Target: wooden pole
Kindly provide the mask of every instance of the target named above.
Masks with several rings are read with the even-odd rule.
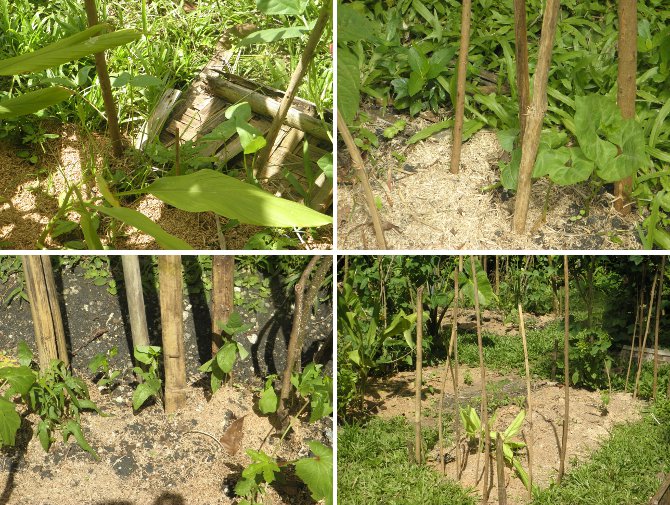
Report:
[[[313,59],[315,51],[330,17],[330,12],[332,8],[332,2],[324,0],[321,7],[319,14],[314,26],[311,31],[303,53],[299,62],[293,73],[284,97],[281,102],[278,113],[274,116],[269,130],[266,136],[266,145],[260,152],[255,165],[258,169],[259,174],[259,178],[262,178],[266,167],[271,155],[275,148],[275,143],[280,129],[297,93],[299,87]]]
[[[640,292],[637,297],[636,315],[635,317],[634,328],[631,340],[629,360],[624,390],[627,391],[632,364],[635,347],[635,341],[637,334],[638,325],[638,321],[642,316],[642,308],[643,302],[642,297]]]
[[[660,279],[659,282],[658,296],[656,306],[655,332],[654,349],[654,359],[653,382],[653,399],[656,400],[658,381],[658,361],[659,341],[660,319],[662,308],[662,302],[663,282],[666,256],[662,256],[659,274]]]
[[[499,256],[495,254],[495,292],[496,296],[499,296],[499,280],[500,282],[499,275]]]
[[[498,505],[507,505],[507,500],[505,482],[505,468],[503,456],[503,441],[500,433],[496,431],[496,456],[497,478],[498,501]]]
[[[466,82],[467,64],[469,45],[471,17],[471,0],[462,0],[461,34],[457,75],[457,89],[455,109],[454,128],[452,142],[451,168],[450,172],[456,175],[459,171],[462,141],[462,134],[464,119],[465,86]]]
[[[186,380],[184,342],[182,290],[183,286],[181,257],[177,255],[161,255],[158,259],[160,291],[160,305],[165,375],[165,413],[170,414],[184,407],[186,402]]]
[[[234,285],[235,257],[232,255],[214,255],[212,259],[212,306],[211,310],[212,326],[212,340],[211,344],[212,358],[215,355],[223,344],[223,332],[218,325],[218,323],[227,323],[234,309]]]
[[[422,362],[423,356],[422,352],[423,308],[422,298],[423,292],[423,286],[420,286],[417,291],[417,310],[416,333],[416,363],[415,386],[415,418],[414,420],[415,430],[414,455],[416,464],[421,464],[422,456],[421,413],[422,381]]]
[[[642,366],[644,359],[644,352],[646,349],[646,344],[649,331],[650,328],[651,316],[653,310],[654,296],[658,278],[658,272],[654,277],[649,301],[649,305],[647,313],[647,320],[643,339],[639,348],[639,354],[638,365],[633,395],[633,399],[637,398],[638,389]]]
[[[547,0],[543,21],[537,67],[535,72],[532,102],[529,108],[525,126],[524,136],[522,140],[522,154],[513,220],[513,231],[518,234],[523,234],[525,230],[528,209],[530,198],[533,170],[538,149],[544,116],[547,108],[547,95],[546,91],[554,39],[560,7],[560,0]]]
[[[64,328],[56,291],[54,278],[49,256],[27,255],[22,257],[22,263],[34,327],[40,369],[45,370],[49,367],[52,360],[58,359],[69,365]]]
[[[526,418],[528,419],[529,425],[529,431],[527,439],[528,462],[529,472],[529,484],[528,488],[529,500],[532,500],[533,470],[532,472],[533,464],[533,416],[531,396],[531,391],[530,372],[524,319],[521,303],[518,307],[521,334],[524,353],[525,370],[526,374],[527,404],[528,405]]]
[[[525,0],[514,0],[514,18],[515,40],[516,66],[516,72],[519,106],[520,134],[520,139],[524,138],[527,111],[530,100],[529,78],[528,57],[527,24],[526,19],[526,4]]]
[[[300,335],[303,330],[305,324],[304,319],[305,312],[303,308],[305,300],[305,289],[310,276],[321,256],[313,256],[304,270],[298,282],[295,286],[295,303],[292,327],[287,352],[287,364],[285,370],[283,371],[282,384],[278,409],[281,417],[286,418],[285,402],[289,397],[291,386],[291,375],[295,365],[295,360],[301,350],[299,347]]]
[[[127,302],[130,319],[133,346],[136,347],[140,345],[149,345],[148,329],[147,325],[144,299],[143,295],[139,256],[135,255],[121,255]]]
[[[617,101],[624,119],[635,118],[636,81],[637,67],[637,0],[619,0],[618,5],[619,30],[618,37],[618,84]],[[632,177],[629,176],[615,183],[615,195],[614,206],[617,211],[624,215],[629,214],[631,210],[630,195],[632,188]]]
[[[569,277],[568,256],[564,254],[564,348],[564,384],[565,408],[562,432],[562,439],[559,470],[556,484],[560,485],[564,473],[565,465],[565,460],[567,452],[569,417],[569,313]]]
[[[113,98],[110,80],[105,58],[104,52],[95,54],[96,69],[98,76],[106,114],[107,116],[108,128],[114,156],[119,158],[123,153],[123,146],[119,126],[116,106]],[[85,7],[89,26],[93,26],[99,24],[95,0],[84,0]]]
[[[338,109],[337,114],[337,126],[341,136],[351,156],[353,166],[359,180],[362,184],[366,201],[371,218],[375,233],[378,249],[383,250],[387,248],[381,221],[375,202],[374,196],[371,189],[368,177],[361,154],[342,116]]]
[[[460,412],[459,389],[459,367],[458,340],[457,335],[454,341],[454,366],[453,370],[454,392],[455,426],[456,448],[456,480],[460,480],[461,465],[460,442],[461,438],[460,433]],[[459,277],[463,269],[463,256],[459,256],[458,270],[454,273],[455,293],[455,299],[458,300],[459,296],[458,290],[459,286]],[[454,315],[454,325],[457,327],[458,309]]]
[[[483,344],[481,328],[479,299],[478,294],[477,272],[474,258],[471,254],[470,258],[472,277],[474,292],[474,299],[478,345],[481,380],[481,418],[484,435],[485,458],[484,461],[484,476],[482,502],[483,505],[488,504],[489,490],[488,482],[490,458],[490,431],[488,425],[488,413],[486,383],[486,372],[483,354]]]

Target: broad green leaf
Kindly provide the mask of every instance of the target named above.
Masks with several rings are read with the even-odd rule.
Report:
[[[249,353],[244,347],[241,343],[237,342],[236,344],[238,349],[238,353],[241,360],[242,360],[246,359],[249,355]]]
[[[510,163],[500,161],[501,182],[504,188],[508,190],[516,190],[518,183],[518,177],[521,158],[522,153],[520,148],[517,148],[512,151]]]
[[[138,385],[134,392],[132,397],[133,405],[133,409],[137,410],[152,396],[157,395],[160,390],[160,381],[153,379],[155,380],[146,380]]]
[[[304,458],[296,462],[295,467],[296,474],[302,481],[306,483],[311,493],[312,498],[317,501],[324,499],[327,505],[332,505],[333,501],[333,450],[317,441],[309,441],[308,445],[315,457]]]
[[[48,423],[42,420],[38,424],[38,435],[40,443],[43,448],[45,452],[48,452],[51,442],[51,440]]]
[[[348,355],[350,360],[356,364],[360,366],[361,362],[361,358],[360,355],[359,350],[355,349],[357,350],[350,351]]]
[[[428,138],[434,134],[451,127],[453,124],[453,119],[447,120],[432,124],[428,127],[424,128],[416,133],[408,139],[407,144],[410,145],[415,143],[421,140]]]
[[[375,34],[378,30],[378,26],[372,22],[352,4],[345,4],[338,2],[337,11],[337,31],[338,43],[345,42],[356,42],[362,40],[373,40]],[[339,49],[337,54],[339,58],[343,49]]]
[[[610,162],[617,154],[617,147],[611,142],[605,139],[606,131],[621,125],[621,114],[619,110],[610,98],[598,95],[589,96],[578,96],[575,100],[576,107],[574,119],[575,125],[575,133],[582,150],[587,157],[596,163],[597,167],[602,170],[607,170]]]
[[[520,479],[526,488],[529,489],[530,485],[530,481],[528,475],[526,471],[522,466],[518,459],[515,458],[511,461]]]
[[[300,37],[306,33],[309,33],[310,29],[308,27],[300,26],[292,26],[285,28],[279,28],[267,29],[254,32],[244,38],[236,44],[240,47],[244,47],[255,44],[266,44],[281,40]]]
[[[533,178],[538,178],[552,174],[561,168],[565,166],[570,159],[570,150],[566,147],[562,147],[558,149],[545,148],[538,151],[532,175]]]
[[[259,402],[259,409],[263,414],[267,414],[276,412],[278,404],[278,398],[274,389],[271,384],[270,386],[265,388],[261,394]]]
[[[216,360],[218,365],[223,372],[227,374],[231,372],[235,363],[237,356],[237,345],[233,342],[228,342],[216,353]]]
[[[310,0],[256,0],[256,5],[259,10],[266,14],[271,15],[285,14],[292,15],[299,15],[304,12]]]
[[[16,97],[0,101],[0,119],[9,119],[34,113],[63,101],[75,93],[67,88],[57,86],[56,86],[28,92]]]
[[[352,123],[359,109],[361,80],[358,56],[348,48],[339,47],[337,57],[337,90],[338,94],[337,102],[337,106],[345,121],[348,125]]]
[[[0,397],[0,446],[4,445],[13,446],[15,445],[15,436],[21,424],[21,419],[17,412],[16,412],[14,404],[2,397]]]
[[[100,174],[96,173],[95,177],[98,188],[101,193],[107,202],[113,207],[121,207],[121,206],[118,200],[113,194],[109,188],[107,182],[104,177]]]
[[[333,222],[331,217],[313,210],[303,205],[277,197],[258,188],[234,178],[209,169],[204,169],[188,175],[167,177],[160,178],[143,190],[152,194],[166,203],[183,210],[191,212],[204,212],[211,211],[229,218],[236,219],[242,223],[275,227],[302,227],[321,226]]]
[[[482,306],[486,306],[496,299],[496,296],[485,272],[482,267],[480,262],[476,259],[475,265],[478,287],[477,285],[479,302]],[[472,278],[472,273],[469,267],[466,272],[462,272],[459,278],[463,295],[470,300],[474,300],[474,284]]]
[[[98,459],[97,453],[93,449],[88,443],[85,438],[82,431],[81,426],[75,420],[69,420],[65,425],[63,429],[63,435],[66,442],[70,434],[74,435],[75,439],[80,447],[91,454],[97,459]]]
[[[0,75],[13,75],[40,71],[49,68],[89,55],[101,52],[134,41],[141,37],[141,33],[132,29],[127,29],[101,34],[103,32],[111,29],[110,25],[101,24],[90,28],[78,34],[72,36],[33,52],[24,54],[16,57],[0,61]]]
[[[645,150],[645,145],[644,134],[641,127],[634,120],[630,119],[623,122],[622,126],[617,132],[615,141],[618,146],[620,151],[614,159],[603,165],[596,162],[598,166],[596,172],[605,182],[615,182],[631,176],[648,163],[648,159]]]
[[[22,395],[26,395],[36,380],[34,371],[27,366],[22,365],[18,367],[6,367],[0,368],[0,381],[4,380],[9,384],[14,392]]]
[[[124,207],[110,207],[96,206],[90,205],[91,208],[125,223],[142,231],[155,238],[157,243],[165,249],[172,250],[188,250],[193,248],[189,244],[163,230],[160,226],[144,215],[136,210]]]
[[[555,183],[559,185],[570,185],[585,181],[589,179],[595,168],[595,163],[587,158],[579,147],[569,147],[570,155],[570,166],[566,165],[554,169],[549,175],[550,179]]]
[[[324,174],[329,181],[332,181],[333,177],[333,153],[328,153],[318,159],[317,164]]]
[[[18,360],[20,365],[25,366],[29,366],[32,361],[33,357],[33,353],[32,351],[25,341],[20,341],[17,347]]]
[[[525,411],[521,410],[519,414],[515,418],[513,421],[507,428],[503,434],[504,441],[515,436],[518,434],[525,418]]]
[[[420,72],[416,71],[412,71],[410,74],[408,84],[408,91],[410,96],[415,96],[418,92],[422,90],[425,84],[425,81]]]

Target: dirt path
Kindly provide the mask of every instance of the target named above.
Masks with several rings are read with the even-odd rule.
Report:
[[[632,400],[632,394],[612,393],[607,409],[603,409],[600,393],[570,388],[570,420],[566,464],[569,469],[573,458],[585,459],[608,437],[614,425],[638,420],[643,402]],[[534,482],[541,487],[547,487],[558,473],[564,406],[563,385],[546,381],[535,381],[532,385],[533,418]],[[386,418],[402,415],[413,421],[414,409],[414,372],[402,372],[393,376],[372,382],[368,399],[372,411],[381,417]],[[494,371],[487,371],[487,383],[489,387],[489,402],[510,403],[497,409],[497,419],[493,429],[503,431],[525,406],[526,387],[524,379],[515,374],[500,374]],[[422,401],[423,423],[427,426],[437,427],[437,409],[440,387],[440,369],[427,366],[424,370],[424,397]],[[460,366],[459,404],[477,404],[481,393],[480,369]],[[481,494],[483,461],[480,457],[478,475],[476,449],[469,450],[464,441],[460,446],[465,464],[460,481],[463,486],[477,488]],[[507,466],[506,471],[506,490],[509,503],[520,504],[527,503],[527,492],[520,479]],[[447,456],[446,475],[452,479],[456,476],[455,445],[452,441],[446,445]],[[454,386],[449,379],[445,391],[446,411],[454,413]],[[427,462],[439,472],[439,452],[436,446],[429,451]],[[497,488],[491,475],[490,503],[497,503]],[[529,426],[528,417],[518,438],[527,441]],[[528,469],[527,452],[521,450],[519,457],[522,467]],[[462,383],[465,376],[472,378],[468,384]]]

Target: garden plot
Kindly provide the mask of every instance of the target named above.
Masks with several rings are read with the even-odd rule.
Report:
[[[612,393],[608,407],[604,407],[599,393],[580,389],[570,388],[570,427],[566,464],[568,469],[575,460],[584,460],[608,437],[614,425],[639,420],[641,408],[645,402],[633,401],[630,393]],[[562,385],[548,381],[536,381],[533,385],[533,480],[543,489],[555,479],[559,464],[561,427],[564,408],[564,393]],[[413,420],[414,398],[414,372],[403,372],[370,384],[369,404],[380,417],[389,418],[401,415]],[[504,430],[518,414],[525,399],[525,379],[514,374],[503,374],[487,370],[487,382],[492,391],[488,401],[512,402],[498,408],[495,429]],[[439,393],[441,368],[427,366],[424,370],[424,391],[433,391],[423,397],[424,426],[437,427],[437,401]],[[476,449],[468,452],[464,442],[460,447],[467,460],[461,478],[461,485],[481,490],[483,455],[477,460]],[[459,385],[459,399],[461,406],[476,403],[481,394],[480,369],[461,366],[460,375],[472,377],[472,383]],[[506,473],[506,486],[508,503],[527,503],[527,491],[520,479],[507,468]],[[455,479],[456,470],[453,441],[446,442],[446,476]],[[453,414],[453,382],[447,380],[445,415]],[[439,452],[437,447],[429,448],[427,462],[439,473]],[[489,503],[497,503],[496,478],[489,476],[491,487]],[[518,438],[528,442],[528,417]],[[527,453],[521,450],[520,459],[524,468],[528,468]],[[491,465],[491,472],[495,472],[495,465]]]
[[[420,117],[410,122],[408,117],[389,114],[383,117],[371,114],[374,123],[366,127],[376,131],[380,140],[379,147],[370,151],[367,159],[373,192],[377,195],[387,244],[390,249],[444,249],[459,250],[522,249],[529,250],[552,249],[641,249],[637,228],[644,218],[635,212],[623,217],[613,209],[613,195],[604,189],[589,202],[591,191],[587,183],[566,187],[551,184],[548,180],[542,179],[533,184],[528,217],[528,233],[520,236],[511,232],[511,220],[514,210],[514,197],[501,188],[489,189],[501,180],[497,164],[508,154],[500,147],[496,132],[481,130],[463,144],[460,174],[450,174],[449,164],[451,157],[451,130],[445,130],[415,144],[407,145],[409,136],[433,122]],[[339,162],[338,182],[338,246],[344,250],[375,248],[375,237],[361,188],[346,162]],[[383,140],[382,131],[399,119],[405,119],[411,127],[391,140]]]

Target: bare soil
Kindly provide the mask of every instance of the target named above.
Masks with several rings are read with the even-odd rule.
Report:
[[[570,387],[570,416],[566,470],[571,467],[575,459],[584,460],[609,436],[613,427],[617,424],[638,420],[644,401],[633,401],[631,393],[613,393],[608,406],[604,409],[599,393]],[[547,487],[555,478],[558,472],[564,410],[564,385],[544,380],[536,380],[532,382],[533,428],[533,482],[541,487]],[[407,371],[370,383],[368,400],[371,411],[384,418],[404,416],[413,423],[414,409],[414,372]],[[494,429],[502,431],[508,426],[525,405],[526,390],[525,379],[515,374],[502,374],[487,369],[486,381],[490,389],[489,402],[507,400],[508,405],[498,408]],[[425,426],[437,427],[438,405],[442,369],[426,366],[423,371],[424,383],[422,404],[423,422]],[[475,488],[481,496],[483,482],[483,456],[477,457],[477,451],[462,440],[458,446],[462,456],[463,466],[460,481],[463,486]],[[476,406],[481,396],[480,369],[461,366],[459,370],[459,404]],[[506,466],[505,481],[508,503],[520,504],[527,503],[527,490],[513,471]],[[456,478],[455,444],[452,439],[445,444],[446,478]],[[445,412],[454,415],[455,401],[453,385],[449,377],[445,390]],[[438,446],[429,449],[427,464],[440,472]],[[497,503],[497,488],[494,468],[491,464],[489,503]],[[528,442],[530,433],[528,416],[517,439]],[[527,452],[523,449],[518,456],[523,468],[528,469]],[[473,381],[467,385],[462,380],[468,374]]]
[[[413,145],[406,145],[409,136],[441,118],[430,116],[411,119],[406,115],[369,110],[371,122],[365,126],[374,131],[380,139],[379,147],[371,149],[366,161],[373,191],[381,200],[381,216],[388,248],[400,250],[444,249],[453,250],[472,250],[623,249],[632,250],[641,248],[636,228],[644,219],[636,212],[621,217],[612,207],[613,195],[603,188],[590,202],[588,215],[583,215],[591,195],[591,189],[587,183],[566,187],[552,185],[544,178],[533,183],[525,236],[510,232],[515,198],[501,188],[482,191],[500,180],[498,164],[505,154],[494,131],[480,130],[462,146],[460,174],[450,174],[451,144],[451,129],[445,130]],[[353,173],[349,156],[342,149],[338,154],[338,248],[343,249],[376,249],[375,237],[361,187]],[[385,140],[382,131],[399,119],[406,119],[408,126],[405,131],[391,140]]]

